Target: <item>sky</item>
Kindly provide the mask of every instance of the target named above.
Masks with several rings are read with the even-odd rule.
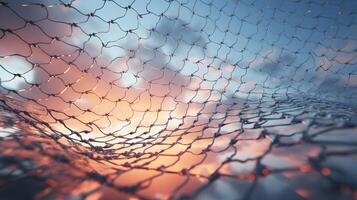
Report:
[[[154,132],[167,128],[173,129],[186,121],[184,117],[202,117],[204,122],[219,110],[223,113],[229,111],[229,106],[238,101],[268,99],[275,95],[316,97],[349,103],[355,103],[351,99],[356,93],[357,81],[356,28],[355,2],[311,1],[304,2],[270,1],[213,1],[195,0],[187,1],[143,0],[137,1],[83,1],[64,2],[58,1],[3,1],[9,3],[0,7],[0,18],[5,19],[0,21],[0,77],[3,94],[9,91],[12,98],[27,102],[29,108],[34,109],[41,120],[53,123],[60,130],[69,134],[73,131],[88,131],[97,134],[109,133],[132,132],[143,126],[142,132],[151,131],[153,124],[159,126]],[[70,129],[57,121],[63,119]],[[199,116],[200,111],[209,115]],[[98,127],[93,127],[89,122],[95,123]],[[88,139],[94,136],[84,135]]]
[[[128,49],[139,50],[136,57],[141,61],[145,59],[155,62],[154,67],[160,68],[164,66],[185,76],[195,73],[199,77],[208,79],[211,86],[222,80],[216,77],[221,72],[232,78],[226,88],[227,95],[244,96],[244,92],[254,89],[261,94],[263,87],[280,88],[283,93],[288,86],[301,91],[309,91],[316,92],[318,88],[326,89],[324,93],[350,93],[349,88],[356,86],[356,29],[354,10],[357,6],[355,2],[337,3],[333,1],[322,2],[318,1],[298,2],[274,1],[205,1],[201,0],[168,2],[157,0],[150,1],[106,1],[95,1],[89,4],[84,1],[71,2],[74,9],[65,7],[56,1],[46,1],[48,16],[53,22],[78,23],[81,28],[69,33],[69,26],[59,32],[50,25],[50,21],[45,20],[46,12],[38,6],[28,6],[22,1],[11,1],[10,5],[16,8],[22,6],[20,14],[34,21],[39,20],[39,24],[50,34],[56,34],[71,45],[80,46],[88,50],[90,56],[101,56],[108,60],[128,56]],[[134,72],[130,69],[124,73],[122,82],[130,85],[135,82]],[[4,84],[9,88],[18,88],[22,78],[16,77],[13,81]],[[20,57],[6,58],[2,63],[5,67],[10,62],[25,62]],[[15,19],[3,21],[4,26],[16,27]],[[338,80],[339,87],[334,88],[325,87],[330,82]],[[233,65],[234,71],[219,70],[227,65]],[[30,80],[35,81],[35,72],[26,72]],[[13,74],[4,72],[1,79],[8,80]],[[28,68],[28,64],[23,64],[23,69],[17,66],[24,74]],[[157,54],[149,55],[154,48],[158,48]],[[92,33],[96,33],[96,37],[87,37]],[[5,11],[2,15],[14,15]],[[38,1],[28,1],[28,4],[40,2]],[[40,12],[29,15],[35,10]],[[86,17],[91,13],[95,14],[91,17]],[[206,66],[213,66],[210,71]],[[102,43],[107,45],[102,49]],[[187,58],[188,62],[181,62]],[[108,24],[113,19],[113,24]],[[255,83],[259,86],[254,88]]]

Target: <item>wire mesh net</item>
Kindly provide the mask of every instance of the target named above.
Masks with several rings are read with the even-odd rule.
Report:
[[[357,176],[355,168],[357,164],[356,108],[357,84],[357,1],[214,0],[128,0],[18,1],[0,1],[0,197],[6,199],[260,199],[357,199]]]

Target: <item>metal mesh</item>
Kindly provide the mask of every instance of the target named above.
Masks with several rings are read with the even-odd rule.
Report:
[[[109,0],[35,1],[0,1],[0,125],[0,195],[2,199],[250,199],[357,199],[357,156],[356,112],[357,80],[357,1],[340,1],[226,0]]]

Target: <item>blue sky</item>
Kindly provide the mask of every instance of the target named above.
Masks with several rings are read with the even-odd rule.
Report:
[[[213,87],[223,81],[228,81],[225,94],[244,97],[249,90],[259,93],[268,92],[270,87],[272,92],[278,88],[284,93],[286,88],[294,88],[299,90],[316,92],[318,88],[328,89],[323,93],[344,93],[357,85],[356,46],[357,32],[355,11],[357,3],[353,1],[340,2],[330,1],[304,1],[294,2],[277,0],[267,1],[195,0],[177,1],[158,0],[114,1],[86,1],[80,0],[71,2],[71,8],[66,8],[62,1],[8,1],[14,9],[33,7],[39,11],[29,16],[51,32],[51,26],[42,21],[46,16],[44,10],[33,4],[41,2],[47,6],[48,18],[57,22],[76,23],[80,26],[72,32],[61,30],[53,33],[62,36],[62,40],[76,46],[83,46],[93,57],[102,56],[109,60],[127,57],[131,50],[139,51],[135,55],[142,61],[146,59],[158,68],[166,67],[178,72],[185,76],[192,74],[206,80]],[[124,76],[128,84],[135,81],[135,72],[128,70]],[[338,82],[339,87],[324,87],[332,81]],[[22,80],[14,80],[8,84],[16,87]],[[228,72],[223,70],[232,65],[235,69]],[[22,62],[21,59],[16,61],[3,61],[4,66],[8,62]],[[222,74],[217,79],[216,73]],[[26,15],[25,9],[20,13]],[[7,79],[4,74],[1,79]],[[91,37],[92,32],[97,35]],[[181,61],[187,58],[186,62]]]

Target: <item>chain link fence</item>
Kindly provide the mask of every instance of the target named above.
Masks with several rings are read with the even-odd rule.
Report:
[[[357,113],[357,13],[357,1],[281,0],[76,0],[69,1],[1,0],[0,8],[0,199],[297,199],[357,199]]]

